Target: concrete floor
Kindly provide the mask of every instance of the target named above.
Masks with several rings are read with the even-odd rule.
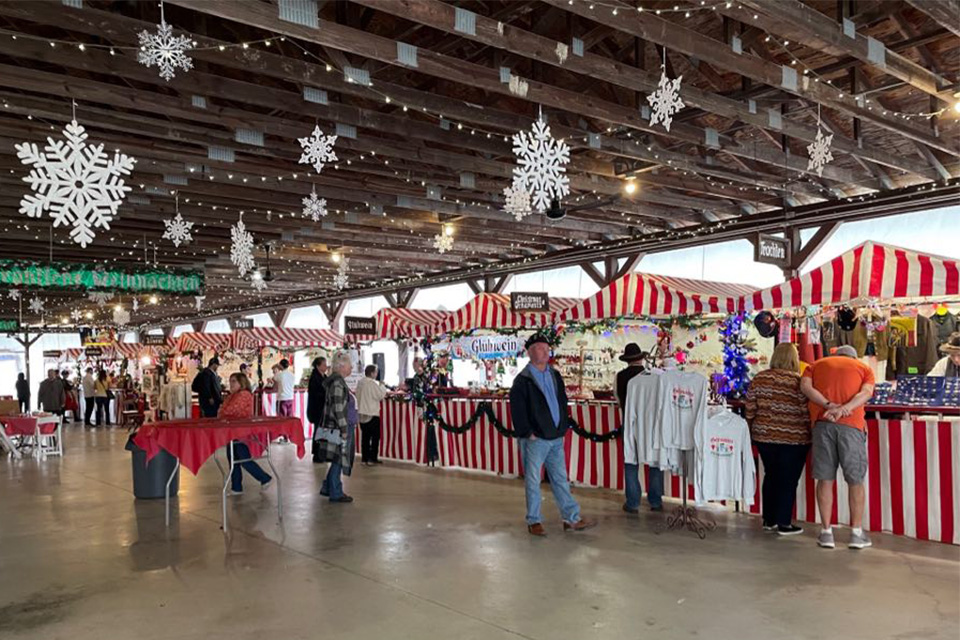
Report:
[[[293,447],[278,447],[285,488],[283,528],[276,523],[275,488],[263,493],[248,480],[247,494],[231,499],[231,535],[220,531],[219,474],[211,462],[196,479],[187,471],[181,478],[179,515],[165,531],[162,501],[134,501],[131,490],[129,453],[124,452],[125,432],[87,431],[68,427],[64,460],[0,460],[0,638],[87,639],[345,638],[356,639],[658,638],[816,639],[959,638],[960,623],[960,548],[875,534],[873,550],[818,550],[810,533],[784,540],[761,533],[755,517],[719,513],[719,529],[702,542],[689,532],[655,533],[655,514],[627,517],[614,493],[591,490],[577,492],[585,513],[599,518],[600,527],[584,535],[562,534],[552,497],[544,500],[548,539],[530,538],[523,523],[523,490],[519,481],[396,465],[357,469],[346,485],[356,503],[334,506],[316,494],[323,468],[295,457]]]

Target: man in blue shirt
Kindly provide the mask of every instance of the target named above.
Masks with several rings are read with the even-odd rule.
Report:
[[[569,426],[568,403],[562,376],[550,366],[550,346],[545,336],[534,334],[525,344],[530,362],[514,381],[510,394],[510,406],[513,425],[520,442],[524,468],[527,514],[526,519],[529,533],[538,536],[547,535],[541,520],[541,503],[540,480],[545,466],[551,487],[562,516],[564,531],[581,531],[595,526],[597,522],[580,517],[580,507],[570,492],[564,446],[564,436]]]

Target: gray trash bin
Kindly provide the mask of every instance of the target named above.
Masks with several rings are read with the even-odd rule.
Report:
[[[135,497],[139,499],[156,499],[165,497],[166,484],[176,465],[176,458],[163,449],[147,463],[146,458],[146,452],[135,444],[132,435],[128,440],[125,449],[132,452],[132,465],[133,489]],[[179,469],[170,484],[170,497],[177,496],[179,483]]]

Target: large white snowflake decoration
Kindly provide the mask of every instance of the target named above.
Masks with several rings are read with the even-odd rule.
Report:
[[[29,303],[29,308],[31,312],[38,314],[42,314],[45,309],[45,304],[43,300],[36,296],[34,296]]]
[[[504,188],[503,193],[506,199],[504,207],[504,211],[514,216],[516,221],[520,222],[523,218],[532,213],[530,193],[515,183],[513,186]]]
[[[565,143],[552,137],[549,127],[541,117],[533,124],[532,133],[523,131],[513,136],[513,150],[517,158],[517,165],[513,170],[514,180],[513,189],[521,188],[531,194],[533,206],[542,213],[549,207],[551,199],[559,199],[569,194],[569,179],[566,173],[566,166],[570,160],[570,149]]]
[[[454,242],[454,237],[443,232],[435,234],[433,246],[437,251],[441,255],[448,251],[452,250]]]
[[[333,279],[334,284],[338,290],[344,289],[347,285],[349,280],[348,273],[348,258],[342,258],[338,268],[338,270]]]
[[[244,223],[241,217],[235,225],[231,227],[231,262],[238,268],[239,274],[242,278],[248,272],[254,270],[254,260],[252,254],[254,243],[252,234],[246,230]]]
[[[92,291],[88,293],[88,299],[91,301],[96,303],[98,307],[102,307],[114,297],[114,294],[110,292]]]
[[[159,75],[167,81],[175,77],[175,69],[179,68],[186,72],[193,68],[192,59],[184,53],[190,49],[196,47],[196,42],[187,36],[174,36],[170,25],[162,18],[155,35],[143,29],[139,34],[140,49],[138,55],[138,62],[149,68],[156,65],[159,70]]]
[[[673,115],[686,106],[680,97],[680,86],[683,75],[671,80],[667,77],[665,67],[663,67],[657,90],[647,96],[647,100],[652,109],[650,122],[651,126],[661,123],[668,132],[672,123]]]
[[[322,171],[325,163],[332,163],[338,160],[333,148],[338,136],[336,135],[324,135],[319,126],[316,126],[311,136],[298,139],[303,151],[299,161],[300,164],[311,164],[318,174]]]
[[[7,294],[8,299],[13,300],[20,300],[21,296],[21,291],[18,289],[10,289]]]
[[[201,310],[206,297],[207,296],[195,296],[195,307],[196,311],[200,311]]]
[[[75,323],[80,322],[83,317],[83,313],[80,309],[75,309],[71,311],[70,316]]]
[[[49,138],[42,154],[36,144],[26,142],[15,145],[21,163],[33,167],[24,181],[30,184],[33,194],[27,194],[21,199],[20,212],[34,218],[41,217],[44,211],[49,211],[54,221],[54,226],[72,226],[71,239],[85,248],[95,237],[94,228],[109,230],[109,225],[130,187],[125,185],[121,176],[130,174],[136,161],[132,157],[116,152],[111,160],[103,150],[104,145],[88,145],[86,141],[88,136],[83,127],[74,120],[62,131],[66,141]]]
[[[824,166],[833,160],[831,149],[831,145],[834,134],[823,135],[823,130],[819,127],[814,141],[807,146],[809,157],[807,171],[816,171],[821,178]]]
[[[177,248],[182,244],[189,244],[192,240],[192,235],[191,230],[195,223],[184,220],[180,212],[178,211],[173,219],[167,220],[163,220],[166,229],[162,237],[172,242]]]
[[[304,217],[308,217],[317,222],[321,217],[325,217],[328,213],[327,206],[327,201],[323,198],[318,198],[315,187],[309,196],[302,199],[303,208],[302,213]]]
[[[113,314],[113,320],[115,324],[120,325],[125,325],[129,323],[131,316],[130,312],[125,309],[120,307],[114,309]]]

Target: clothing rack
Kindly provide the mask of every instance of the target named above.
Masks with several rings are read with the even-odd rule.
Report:
[[[688,456],[684,455],[681,467],[681,484],[682,504],[675,508],[673,512],[666,516],[665,521],[658,526],[656,531],[659,535],[664,530],[687,529],[696,533],[701,540],[705,539],[708,531],[713,531],[716,527],[716,521],[711,518],[707,520],[701,518],[696,507],[688,506],[688,497],[687,466]]]

